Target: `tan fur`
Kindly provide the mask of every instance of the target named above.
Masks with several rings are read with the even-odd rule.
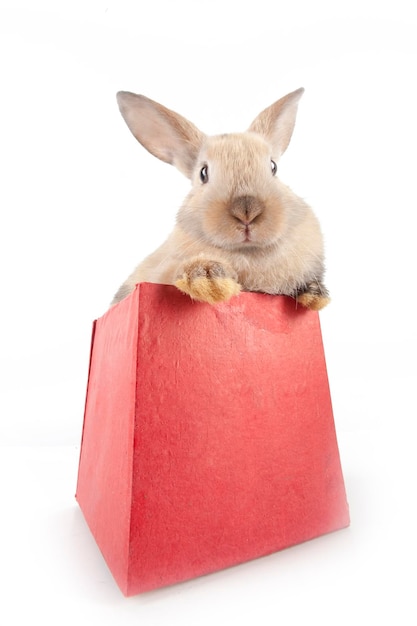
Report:
[[[186,119],[145,97],[123,92],[118,95],[120,109],[134,136],[155,156],[174,165],[191,179],[192,187],[178,213],[175,228],[166,241],[136,268],[116,294],[112,305],[130,293],[138,282],[173,284],[195,299],[213,303],[228,299],[242,290],[291,295],[304,306],[318,311],[329,302],[327,291],[322,282],[324,272],[322,236],[318,222],[309,206],[286,186],[271,172],[271,159],[276,162],[288,146],[294,126],[298,102],[303,90],[297,90],[265,109],[253,122],[247,132],[207,137]],[[208,182],[201,182],[201,168],[208,167]]]
[[[330,298],[326,297],[313,295],[314,294],[305,293],[300,295],[296,298],[299,303],[308,308],[312,310],[318,311],[325,307],[330,302]]]
[[[240,292],[240,286],[237,281],[237,276],[232,267],[224,263],[212,261],[205,261],[203,257],[198,257],[185,264],[182,270],[182,275],[178,275],[175,286],[195,300],[204,301],[212,304],[229,299]]]

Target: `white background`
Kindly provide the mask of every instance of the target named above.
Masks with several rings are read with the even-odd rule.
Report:
[[[240,2],[224,0],[194,1],[41,0],[0,2],[0,256],[1,278],[0,371],[1,502],[0,531],[1,623],[8,624],[44,623],[180,625],[221,624],[416,624],[416,429],[415,236],[417,23],[412,2],[307,0]],[[154,159],[133,140],[116,107],[115,92],[121,89],[142,93],[183,114],[208,133],[244,130],[260,110],[298,86],[306,87],[292,142],[280,165],[280,177],[312,205],[322,224],[327,246],[327,281],[333,300],[321,318],[336,425],[352,520],[350,528],[251,563],[135,598],[123,598],[107,569],[74,500],[92,320],[104,313],[113,295],[135,264],[166,238],[189,182],[171,167]]]

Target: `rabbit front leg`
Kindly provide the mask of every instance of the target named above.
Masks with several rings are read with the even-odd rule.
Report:
[[[241,287],[237,280],[237,274],[231,266],[223,261],[213,260],[201,257],[197,257],[186,262],[179,267],[175,279],[175,286],[181,291],[189,295],[192,299],[213,304],[227,300],[240,293]]]
[[[313,280],[299,289],[295,295],[296,301],[298,302],[307,308],[313,310],[318,311],[325,307],[330,301],[329,292],[321,280]]]

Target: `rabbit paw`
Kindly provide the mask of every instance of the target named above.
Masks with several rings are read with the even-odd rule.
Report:
[[[296,299],[298,303],[311,310],[318,311],[322,309],[329,304],[330,300],[329,296],[324,296],[310,293],[306,292],[297,296]]]
[[[213,304],[228,300],[233,296],[239,294],[241,288],[237,280],[237,275],[231,268],[217,261],[212,261],[198,258],[187,263],[178,274],[175,285],[179,290],[189,295],[192,299]]]
[[[311,310],[318,311],[325,307],[330,302],[330,298],[327,290],[321,281],[313,281],[307,285],[304,291],[297,293],[296,298],[297,302],[298,302],[305,307]]]

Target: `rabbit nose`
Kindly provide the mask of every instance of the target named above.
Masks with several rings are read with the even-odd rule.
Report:
[[[230,205],[230,211],[233,216],[246,226],[252,223],[264,210],[264,205],[262,201],[253,196],[246,195],[233,198]]]

